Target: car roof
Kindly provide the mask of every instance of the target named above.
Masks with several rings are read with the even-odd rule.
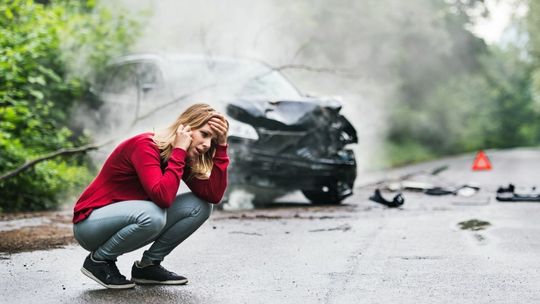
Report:
[[[182,60],[191,61],[206,61],[238,63],[253,64],[260,64],[269,67],[269,65],[262,61],[254,59],[241,58],[229,56],[225,56],[219,55],[219,56],[207,54],[195,54],[173,53],[135,53],[122,56],[115,58],[108,63],[111,64],[116,64],[128,62],[145,61],[147,60],[152,61],[165,61],[163,62],[172,61]]]

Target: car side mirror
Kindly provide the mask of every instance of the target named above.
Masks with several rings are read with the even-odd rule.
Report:
[[[155,83],[145,83],[141,84],[141,87],[140,87],[143,93],[148,93],[149,91],[153,90],[158,87],[157,86]]]
[[[320,94],[318,94],[315,92],[307,92],[303,94],[305,97],[310,98],[316,98],[320,96]]]

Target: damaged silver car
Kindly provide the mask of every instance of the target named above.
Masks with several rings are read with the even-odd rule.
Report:
[[[104,77],[92,88],[92,92],[101,105],[99,120],[115,123],[111,113],[126,113],[133,125],[139,125],[152,118],[162,121],[172,120],[177,106],[202,101],[209,103],[227,114],[230,123],[229,138],[229,153],[231,158],[230,179],[226,200],[233,191],[241,189],[250,193],[254,203],[267,203],[274,198],[294,190],[301,190],[307,199],[316,204],[337,204],[352,194],[353,185],[356,177],[356,161],[353,151],[348,148],[349,144],[357,143],[356,131],[349,121],[340,113],[342,106],[337,99],[307,97],[301,94],[283,74],[258,61],[198,55],[173,55],[142,54],[121,57],[110,64]]]
[[[227,114],[237,122],[253,128],[252,137],[234,135],[230,137],[231,155],[234,161],[231,176],[232,184],[247,188],[256,187],[254,194],[266,193],[263,197],[269,197],[268,193],[260,190],[268,189],[277,194],[276,189],[288,191],[300,189],[311,202],[320,204],[325,203],[334,204],[340,202],[352,193],[353,184],[356,177],[356,164],[353,151],[344,147],[348,144],[357,142],[356,131],[345,117],[339,114],[342,105],[336,102],[309,100],[280,101],[248,100],[231,101],[227,106]],[[255,203],[259,200],[255,196]]]

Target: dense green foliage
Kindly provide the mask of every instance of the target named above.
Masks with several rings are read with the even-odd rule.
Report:
[[[504,148],[539,144],[540,134],[538,110],[534,108],[530,92],[530,68],[528,64],[517,57],[518,52],[514,50],[502,50],[493,48],[487,53],[480,56],[480,68],[473,73],[466,73],[450,78],[444,83],[435,85],[429,94],[422,100],[420,108],[414,108],[405,103],[395,108],[396,123],[393,127],[390,140],[407,150],[407,143],[414,142],[425,150],[419,154],[427,157],[490,148]]]
[[[19,167],[27,161],[59,149],[78,146],[89,140],[82,135],[74,132],[70,122],[70,111],[81,102],[87,87],[87,80],[112,56],[124,51],[132,41],[132,33],[136,28],[131,21],[98,7],[91,1],[47,1],[45,5],[27,0],[0,0],[0,175]],[[68,195],[86,185],[90,177],[88,162],[84,156],[57,158],[42,162],[15,177],[0,181],[0,211],[37,210],[53,208]],[[79,70],[82,65],[93,67],[84,73],[72,74],[73,69]]]
[[[467,9],[480,3],[461,1],[455,1],[454,5],[450,2],[445,10],[447,31],[452,34],[452,52],[439,57],[428,69],[417,70],[413,76],[403,74],[403,84],[397,101],[392,111],[393,124],[389,132],[390,162],[396,164],[422,160],[444,155],[483,149],[538,145],[540,141],[540,116],[538,102],[534,101],[532,84],[533,76],[531,63],[521,47],[513,43],[502,46],[485,46],[482,40],[466,30],[466,25],[471,22]],[[413,61],[398,65],[399,70],[410,71]],[[534,15],[530,12],[529,19],[537,19],[538,14]],[[514,29],[519,35],[521,30],[516,24]],[[418,73],[421,77],[414,77]]]
[[[524,0],[528,5],[529,11],[528,11],[526,23],[526,30],[528,38],[528,53],[530,56],[532,63],[532,89],[534,101],[536,108],[540,108],[540,0]]]

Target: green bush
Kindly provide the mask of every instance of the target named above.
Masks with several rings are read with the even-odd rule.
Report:
[[[521,146],[536,146],[540,141],[540,112],[534,103],[531,85],[531,65],[521,58],[518,49],[508,47],[504,50],[492,46],[488,53],[479,56],[480,68],[473,73],[463,74],[435,86],[422,102],[422,107],[414,109],[407,104],[400,104],[393,109],[393,123],[390,134],[389,145],[394,148],[389,150],[390,160],[401,159],[413,162],[424,158],[415,156],[410,153],[412,146],[420,146],[435,157],[492,148],[507,148]],[[420,150],[420,155],[426,154]]]
[[[134,22],[118,13],[114,14],[102,7],[97,7],[93,1],[40,1],[48,4],[36,3],[30,0],[0,0],[0,176],[19,167],[27,161],[62,148],[72,148],[89,142],[88,138],[73,131],[70,122],[70,111],[84,101],[82,97],[87,90],[88,80],[99,71],[111,57],[124,52],[131,43],[138,28]],[[67,194],[79,191],[91,178],[88,159],[80,155],[75,157],[57,158],[46,161],[12,178],[0,180],[0,211],[24,211],[50,209],[56,207]]]

